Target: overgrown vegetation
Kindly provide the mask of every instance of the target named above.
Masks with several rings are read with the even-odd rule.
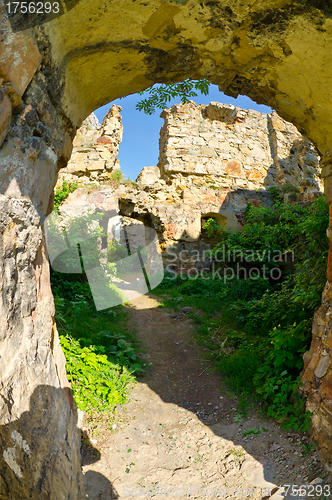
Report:
[[[326,278],[325,274],[328,247],[325,231],[328,224],[328,207],[320,197],[309,208],[281,203],[277,198],[273,208],[247,206],[246,223],[242,233],[225,230],[220,234],[220,241],[212,251],[213,272],[199,275],[191,273],[195,279],[183,276],[168,275],[158,289],[161,294],[166,288],[170,298],[167,304],[176,308],[190,305],[205,312],[204,318],[193,314],[193,318],[197,325],[199,341],[208,349],[215,368],[225,375],[232,388],[242,394],[242,410],[251,396],[264,401],[267,415],[279,420],[285,429],[308,430],[311,415],[304,411],[304,402],[298,390],[300,386],[299,376],[303,366],[302,355],[309,347],[311,339],[311,326],[314,310],[319,305]]]
[[[138,346],[134,337],[127,330],[127,314],[122,306],[115,307],[100,311],[96,311],[89,285],[83,275],[74,275],[52,272],[51,280],[53,293],[55,297],[56,319],[60,336],[60,340],[67,362],[66,366],[69,379],[72,384],[75,402],[80,409],[90,412],[94,410],[99,411],[113,410],[115,406],[125,402],[130,384],[136,382],[133,374],[143,371],[143,364],[137,355]]]
[[[139,347],[133,335],[127,331],[127,313],[122,305],[97,312],[85,273],[77,274],[56,272],[52,268],[51,273],[52,292],[55,298],[56,320],[60,336],[60,342],[66,358],[68,377],[72,385],[75,402],[79,408],[90,413],[94,411],[101,412],[114,410],[115,406],[125,402],[130,385],[135,382],[134,374],[143,371],[143,362],[136,356]],[[89,268],[95,266],[97,239],[104,236],[100,227],[94,223],[100,220],[102,214],[85,215],[83,222],[79,218],[68,221],[66,229],[71,236],[72,241],[80,241],[80,235],[84,240],[86,254],[92,258],[84,262]],[[77,267],[78,247],[73,245],[61,258],[62,266],[69,271]],[[65,183],[57,192],[56,209],[62,203],[74,187]],[[125,249],[114,242],[109,248],[110,257],[117,254],[120,259],[129,253],[119,255],[119,251]],[[109,274],[116,274],[116,264],[112,261],[107,264]],[[83,237],[86,232],[90,235],[88,240]],[[80,265],[84,264],[80,255],[79,256]]]
[[[69,195],[72,192],[78,187],[78,184],[69,182],[63,181],[62,186],[56,189],[55,188],[54,197],[54,209],[59,210],[59,207],[65,200]]]
[[[213,218],[208,218],[202,227],[202,235],[207,237],[211,239],[216,239],[221,237],[225,229],[226,229],[225,225],[221,224],[220,222]]]
[[[111,174],[109,178],[109,181],[114,182],[118,182],[125,178],[124,177],[122,171],[119,169],[115,169],[115,170],[111,172]]]

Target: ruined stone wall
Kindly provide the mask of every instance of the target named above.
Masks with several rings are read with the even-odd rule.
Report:
[[[0,238],[1,378],[1,494],[4,499],[33,498],[80,498],[79,447],[75,421],[76,417],[66,380],[63,357],[58,346],[43,238],[42,223],[51,206],[50,199],[59,167],[65,167],[70,155],[75,130],[94,109],[115,99],[144,89],[157,82],[176,82],[189,78],[206,78],[230,95],[244,94],[277,110],[280,115],[294,124],[316,145],[321,155],[327,202],[332,205],[332,151],[330,134],[332,122],[331,86],[332,72],[331,58],[332,30],[331,6],[326,2],[286,0],[263,2],[217,0],[205,3],[194,0],[183,2],[112,0],[64,0],[65,10],[48,20],[43,16],[32,23],[33,29],[23,23],[32,16],[21,16],[21,25],[12,18],[13,28],[5,11],[5,2],[0,0],[0,191],[1,213]],[[306,393],[314,411],[313,433],[332,471],[332,417],[317,396],[317,384],[328,382],[331,371],[329,357],[325,374],[309,382]],[[328,313],[332,299],[327,291],[323,299],[327,309],[321,310],[327,332],[331,329],[332,321]],[[332,283],[332,247],[331,243],[327,280]],[[315,342],[311,352],[320,355]]]
[[[121,118],[121,107],[113,105],[105,116],[101,125],[95,115],[91,114],[77,131],[73,144],[73,150],[69,161],[66,167],[60,170],[58,178],[58,185],[61,185],[63,180],[70,182],[86,183],[92,181],[101,181],[106,180],[111,177],[114,170],[120,169],[120,164],[118,158],[119,145],[122,139],[123,129]]]
[[[288,184],[299,188],[301,201],[311,199],[322,190],[318,153],[310,142],[301,135],[293,125],[280,118],[276,113],[267,114],[217,103],[206,106],[190,102],[183,105],[176,105],[162,112],[165,121],[160,134],[160,154],[158,166],[144,167],[138,176],[136,186],[122,184],[115,192],[119,199],[119,211],[124,215],[134,217],[154,227],[162,244],[165,267],[172,262],[172,269],[181,270],[186,266],[178,256],[187,254],[201,254],[208,249],[207,244],[201,241],[202,217],[210,215],[215,217],[233,229],[240,230],[247,203],[265,206],[272,206],[272,198],[267,189],[273,186]],[[67,168],[60,171],[59,180],[107,181],[104,164],[99,157],[101,149],[98,145],[105,140],[105,123],[108,128],[108,141],[116,145],[116,153],[122,134],[120,107],[112,106],[102,125],[91,130],[91,121],[95,121],[94,115],[90,116],[78,131],[74,141],[73,153]],[[187,259],[188,266],[194,266],[193,260]],[[98,178],[96,172],[100,165],[101,172]],[[113,191],[105,186],[103,192]],[[114,153],[113,164],[117,160]]]
[[[72,125],[58,107],[49,87],[49,82],[43,61],[44,54],[31,30],[14,33],[4,13],[4,4],[0,2],[0,265],[0,500],[37,499],[82,499],[82,485],[80,458],[80,435],[77,426],[78,417],[65,371],[65,359],[60,346],[54,318],[54,303],[50,285],[49,266],[44,242],[43,221],[52,208],[52,198],[58,170],[70,157],[72,140],[75,132]]]
[[[289,184],[299,187],[304,192],[322,191],[318,154],[312,143],[302,136],[294,126],[281,118],[274,112],[267,114],[214,102],[206,106],[190,102],[184,105],[175,105],[171,108],[163,111],[161,116],[166,120],[161,131],[159,165],[162,177],[169,182],[189,188],[209,184],[231,190],[243,189],[252,191],[285,184]]]

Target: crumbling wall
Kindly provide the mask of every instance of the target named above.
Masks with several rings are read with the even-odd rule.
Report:
[[[70,157],[72,141],[75,131],[69,120],[62,114],[49,90],[49,83],[42,66],[43,54],[30,30],[13,33],[1,2],[0,9],[0,258],[0,492],[0,498],[8,500],[29,499],[81,499],[80,433],[77,427],[77,415],[65,369],[65,359],[60,346],[54,318],[54,303],[50,285],[49,266],[44,242],[43,221],[52,208],[52,197],[59,167],[66,163]]]
[[[332,30],[331,8],[326,2],[278,0],[269,3],[219,0],[204,3],[193,0],[181,2],[114,0],[64,0],[65,9],[47,21],[44,16],[25,26],[26,16],[12,30],[4,1],[0,3],[0,144],[1,264],[1,413],[1,483],[5,499],[30,498],[80,498],[79,451],[75,421],[76,415],[66,382],[63,357],[58,347],[48,275],[48,265],[44,250],[42,223],[51,206],[50,199],[59,168],[64,167],[69,159],[75,130],[94,109],[119,97],[143,90],[156,82],[174,82],[190,78],[207,78],[231,96],[244,94],[277,110],[280,115],[294,124],[318,147],[322,161],[326,201],[332,205],[332,154],[330,134],[332,118],[331,80],[332,76],[331,54]],[[316,380],[307,387],[308,399],[314,410],[313,433],[331,469],[331,439],[326,438],[332,427],[332,415],[324,410],[317,397]],[[326,373],[319,378],[319,385],[327,381],[332,368],[328,356]],[[328,282],[332,282],[332,244],[328,272]],[[331,328],[331,318],[322,310],[327,331]],[[323,299],[331,305],[332,299],[326,291]],[[36,400],[40,403],[38,412],[34,412]],[[44,386],[44,397],[39,393]]]
[[[290,184],[300,188],[305,192],[316,192],[322,190],[322,182],[320,177],[319,156],[312,143],[300,134],[294,125],[285,121],[274,112],[267,114],[223,104],[212,102],[208,105],[199,105],[192,102],[182,105],[175,105],[163,111],[161,115],[165,120],[161,131],[159,164],[162,178],[177,185],[182,185],[189,189],[193,186],[198,187],[209,183],[215,187],[225,188],[229,190],[243,189],[252,191],[285,184]]]
[[[69,161],[66,167],[60,170],[58,178],[58,185],[61,185],[63,180],[76,183],[86,183],[90,181],[104,181],[112,177],[112,172],[120,169],[120,164],[118,158],[119,145],[122,139],[123,131],[121,116],[122,107],[113,105],[105,116],[101,125],[95,115],[91,114],[77,131],[73,144],[73,150]]]
[[[320,176],[319,157],[313,145],[299,133],[293,125],[283,120],[274,112],[269,115],[255,111],[242,109],[214,102],[207,106],[191,102],[175,106],[162,112],[165,121],[160,134],[160,154],[158,166],[144,167],[138,176],[136,187],[129,183],[113,189],[119,200],[119,210],[124,215],[134,217],[155,228],[162,246],[165,266],[171,265],[172,270],[185,270],[186,264],[191,267],[195,265],[193,259],[181,259],[181,255],[190,254],[203,255],[209,247],[201,238],[202,218],[208,214],[221,219],[232,229],[240,230],[247,203],[265,206],[272,206],[272,197],[268,191],[269,187],[287,184],[299,187],[301,199],[309,199],[321,193],[322,183]],[[86,128],[79,130],[74,141],[86,144],[93,136],[95,144],[104,133],[102,129],[92,131]],[[93,172],[101,161],[90,159],[90,152],[81,150],[82,163],[89,163],[89,172]],[[113,105],[109,114],[118,116],[117,123],[121,123],[120,110]],[[69,165],[74,165],[78,154],[75,146]],[[110,139],[118,143],[119,134],[116,127]],[[62,174],[68,180],[72,180],[66,168]],[[113,191],[104,185],[103,192]],[[77,179],[83,181],[88,178],[84,176]],[[88,181],[96,178],[90,175]],[[104,123],[109,121],[106,115]],[[202,263],[197,259],[197,266]]]

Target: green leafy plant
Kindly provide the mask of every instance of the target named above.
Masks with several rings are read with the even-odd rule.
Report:
[[[89,284],[84,273],[80,274],[61,273],[51,270],[51,277],[52,290],[55,298],[56,320],[67,364],[68,377],[72,384],[75,402],[79,408],[88,412],[95,411],[109,411],[114,409],[115,405],[120,404],[126,401],[129,385],[134,382],[134,373],[143,372],[143,361],[138,358],[137,351],[138,345],[132,333],[126,331],[127,315],[121,306],[103,310],[96,311]],[[97,247],[93,239],[93,235],[98,238],[100,230],[96,229],[91,233],[91,241],[92,249]],[[69,264],[74,255],[69,252],[64,261]],[[93,260],[87,264],[94,265]],[[76,246],[73,250],[77,254]]]
[[[111,172],[111,176],[109,177],[109,181],[114,182],[118,182],[125,178],[124,177],[122,171],[119,169],[115,169],[115,170]]]
[[[302,447],[303,449],[302,454],[305,456],[315,451],[316,447],[316,445],[311,441],[306,442],[308,443],[302,443]]]
[[[54,196],[54,208],[58,211],[59,211],[59,207],[63,202],[69,195],[72,192],[78,187],[78,184],[69,182],[63,181],[62,186],[59,188],[55,189]]]
[[[215,239],[220,238],[224,230],[225,231],[227,227],[227,226],[222,224],[217,220],[212,218],[208,218],[206,222],[203,224],[202,229],[202,235],[205,236],[205,234],[208,238]]]
[[[80,342],[71,338],[69,335],[63,336],[60,336],[60,342],[66,358],[66,364],[68,380],[72,383],[73,393],[76,405],[81,409],[90,413],[93,409],[102,412],[114,410],[115,405],[126,403],[129,384],[136,382],[134,378],[126,367],[113,364],[105,354],[105,348],[98,346],[81,347]]]
[[[182,103],[188,102],[191,98],[196,97],[198,92],[204,95],[207,95],[209,91],[209,83],[207,79],[197,80],[186,79],[184,82],[171,84],[158,84],[151,87],[146,90],[138,93],[143,96],[147,93],[149,95],[137,103],[136,108],[138,111],[142,111],[149,115],[153,114],[158,109],[164,109],[171,100],[176,97],[179,97]]]

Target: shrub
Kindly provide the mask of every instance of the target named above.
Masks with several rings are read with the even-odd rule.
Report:
[[[62,186],[59,188],[55,189],[54,196],[54,207],[59,213],[59,207],[63,202],[69,195],[72,192],[78,187],[78,183],[68,183],[65,181],[63,181]]]
[[[124,177],[123,174],[120,169],[115,169],[114,172],[113,170],[109,179],[112,182],[117,182],[121,181]]]
[[[115,405],[126,403],[129,385],[136,381],[126,367],[122,367],[111,362],[105,354],[105,349],[101,346],[95,346],[81,347],[79,341],[73,339],[68,335],[61,335],[60,342],[66,358],[66,366],[68,379],[72,384],[73,394],[77,407],[89,413],[94,409],[100,412],[114,410]]]

